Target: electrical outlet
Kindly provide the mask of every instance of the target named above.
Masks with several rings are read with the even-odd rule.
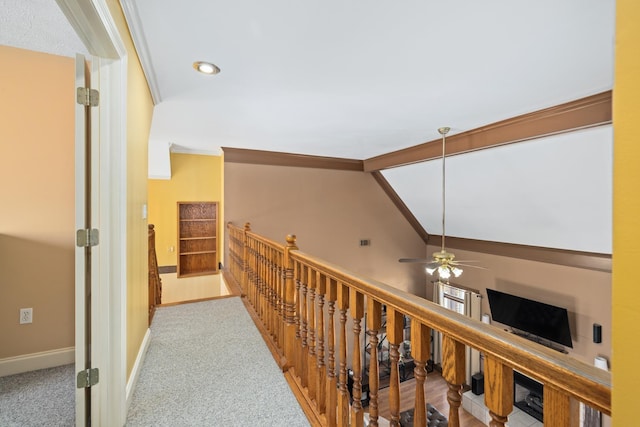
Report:
[[[28,324],[32,323],[33,313],[33,309],[31,308],[24,308],[20,309],[20,324]]]

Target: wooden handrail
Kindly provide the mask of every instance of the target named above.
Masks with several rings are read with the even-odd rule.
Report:
[[[391,351],[390,409],[392,426],[398,424],[398,346],[402,340],[402,323],[407,315],[412,321],[412,340],[424,340],[431,330],[439,331],[443,337],[443,376],[449,385],[450,425],[459,426],[458,411],[464,377],[464,346],[472,347],[486,355],[485,401],[492,418],[492,425],[504,426],[513,404],[513,369],[544,384],[545,403],[552,409],[544,412],[545,425],[571,425],[572,412],[568,401],[576,399],[606,414],[611,415],[611,374],[578,360],[495,327],[456,313],[425,299],[359,275],[300,251],[295,244],[295,236],[288,236],[286,245],[282,245],[251,232],[248,225],[243,230],[229,223],[229,232],[235,242],[243,241],[243,247],[231,247],[231,278],[241,284],[253,306],[282,353],[284,370],[293,378],[310,407],[309,411],[318,425],[361,425],[362,411],[359,401],[349,406],[346,381],[347,361],[346,334],[352,334],[355,343],[361,340],[361,320],[366,312],[368,329],[379,329],[379,309],[384,305],[387,311],[387,330]],[[362,384],[359,348],[353,348],[350,364],[353,376],[351,398],[360,397]],[[412,353],[416,361],[416,378],[422,381],[427,343],[420,342],[413,345]],[[377,425],[377,378],[370,381],[371,413],[373,425]],[[415,420],[419,426],[424,422],[421,393],[417,390]],[[347,313],[353,321],[352,331],[345,330]],[[371,358],[371,371],[377,376],[377,359]],[[328,316],[324,319],[325,310],[319,308],[326,303]],[[317,385],[320,378],[324,381],[324,388]],[[322,348],[322,364],[318,359]]]

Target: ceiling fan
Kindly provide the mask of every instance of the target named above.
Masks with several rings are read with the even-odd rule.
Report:
[[[442,136],[442,229],[441,250],[432,254],[433,259],[402,258],[398,261],[402,263],[422,263],[426,264],[426,272],[431,275],[437,274],[438,279],[447,283],[452,274],[455,277],[459,277],[463,271],[462,267],[485,268],[479,266],[467,264],[477,261],[456,261],[453,253],[446,251],[445,246],[445,154],[446,134],[450,131],[450,127],[442,127],[437,130]]]

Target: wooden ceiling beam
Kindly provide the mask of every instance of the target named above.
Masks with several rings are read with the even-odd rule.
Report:
[[[610,124],[612,120],[612,91],[607,91],[598,94],[552,107],[512,118],[458,134],[447,136],[446,154],[451,155],[464,153],[568,132],[598,126]],[[441,138],[432,141],[364,160],[364,172],[371,172],[421,162],[442,156],[441,145]]]

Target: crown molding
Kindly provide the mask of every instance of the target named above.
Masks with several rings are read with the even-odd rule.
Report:
[[[127,25],[132,39],[150,90],[154,105],[158,105],[162,100],[162,98],[152,64],[151,57],[145,35],[141,29],[143,28],[138,10],[136,4],[136,0],[119,0],[127,23],[133,23]]]
[[[316,156],[277,152],[222,147],[225,163],[242,163],[281,166],[301,167],[312,168],[329,169],[355,171],[363,172],[363,161],[351,159]]]

